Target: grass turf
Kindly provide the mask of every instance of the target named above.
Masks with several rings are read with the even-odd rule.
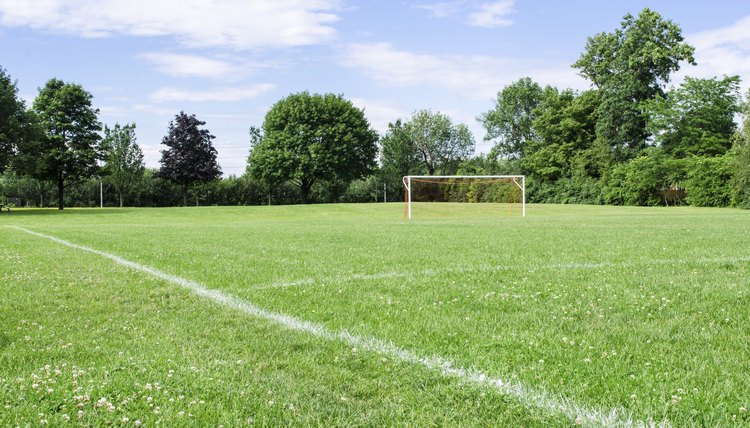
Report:
[[[492,205],[417,205],[413,222],[403,221],[401,204],[276,207],[35,211],[17,210],[0,218],[0,225],[18,225],[110,253],[196,281],[271,310],[363,336],[380,338],[423,355],[438,355],[489,374],[562,395],[576,403],[599,409],[623,408],[639,421],[668,421],[677,426],[747,424],[750,392],[749,267],[750,212],[728,209],[531,206],[526,219],[495,215]],[[70,420],[90,425],[109,423],[177,425],[468,425],[564,426],[574,423],[559,414],[438,373],[371,352],[356,352],[345,344],[290,331],[199,298],[178,287],[116,265],[109,260],[4,227],[0,232],[0,378],[1,425],[35,425]]]

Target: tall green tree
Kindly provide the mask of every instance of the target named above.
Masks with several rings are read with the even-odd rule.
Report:
[[[179,185],[181,190],[183,206],[187,206],[188,192],[189,187],[197,183],[205,183],[221,177],[221,170],[217,161],[217,152],[211,143],[215,137],[206,129],[200,129],[206,124],[194,115],[188,115],[182,110],[169,125],[169,132],[163,139],[161,143],[169,148],[162,151],[161,167],[157,175]]]
[[[515,160],[523,155],[526,143],[534,140],[536,136],[533,126],[535,118],[535,110],[543,98],[544,92],[541,86],[528,77],[524,77],[506,87],[498,93],[494,108],[478,117],[478,121],[484,126],[487,132],[483,140],[495,142],[491,154],[495,157],[501,157]]]
[[[405,125],[406,134],[416,149],[419,160],[428,174],[433,176],[438,171],[444,174],[453,174],[461,162],[471,156],[475,150],[475,141],[468,127],[464,124],[454,125],[449,117],[438,112],[434,113],[429,110],[422,110],[414,113],[409,121]]]
[[[740,98],[739,88],[740,80],[738,76],[727,76],[723,78],[701,79],[687,77],[679,87],[668,92],[665,97],[658,97],[644,104],[649,117],[649,130],[667,155],[680,158],[692,155],[699,156],[716,156],[725,154],[732,146],[732,139],[737,127],[734,117],[740,110],[739,104]]]
[[[318,181],[341,182],[348,183],[371,172],[375,165],[377,134],[371,127],[363,112],[340,95],[302,92],[290,95],[274,104],[266,115],[262,128],[262,135],[252,147],[248,160],[248,173],[270,185],[290,181],[299,187],[302,203],[308,203],[313,185]]]
[[[400,118],[393,123],[389,123],[387,132],[380,139],[380,162],[381,164],[380,175],[387,185],[387,189],[391,189],[391,194],[399,195],[403,186],[402,181],[403,177],[409,175],[419,175],[425,173],[424,167],[420,160],[418,151],[413,141],[409,136],[406,127]],[[397,196],[392,199],[400,198]]]
[[[16,84],[2,67],[0,67],[0,175],[4,171],[13,155],[19,142],[26,138],[28,133],[29,119],[24,102],[18,96],[18,90]]]
[[[648,134],[645,117],[642,111],[642,103],[663,94],[663,87],[668,82],[672,73],[680,68],[680,63],[684,61],[694,64],[694,48],[685,42],[679,26],[650,9],[645,9],[636,17],[626,14],[619,29],[611,33],[600,33],[588,39],[585,50],[573,67],[580,69],[581,75],[591,80],[601,93],[601,102],[598,109],[597,136],[608,149],[614,162],[621,162],[632,158],[645,147]]]
[[[537,138],[527,144],[526,155],[520,160],[526,174],[545,181],[553,181],[570,176],[598,176],[600,168],[592,151],[595,139],[596,111],[599,104],[599,92],[593,89],[579,94],[569,89],[559,92],[547,89],[543,100],[535,111],[535,118],[533,124]]]
[[[143,159],[144,155],[136,140],[135,131],[135,123],[122,126],[117,122],[113,128],[104,127],[104,137],[101,143],[101,148],[105,162],[104,167],[104,172],[108,177],[108,181],[111,182],[118,194],[120,208],[124,206],[124,195],[138,185],[143,176],[145,168]]]
[[[55,182],[57,189],[58,209],[64,209],[64,192],[66,187],[79,181],[94,176],[98,171],[97,164],[101,125],[97,118],[98,110],[92,107],[92,95],[77,84],[66,83],[58,79],[50,79],[40,91],[33,104],[33,109],[42,135],[19,145],[16,163],[18,170],[39,180]]]

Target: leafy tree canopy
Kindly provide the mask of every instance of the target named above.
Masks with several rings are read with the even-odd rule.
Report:
[[[533,126],[538,136],[536,140],[529,143],[525,155],[521,160],[524,169],[534,175],[549,181],[554,181],[564,177],[576,176],[596,176],[599,169],[591,152],[595,138],[596,112],[599,102],[599,93],[595,90],[586,91],[579,95],[570,89],[560,92],[547,88],[543,100],[535,111],[536,116]]]
[[[402,178],[407,175],[420,175],[426,172],[423,165],[420,161],[416,146],[408,134],[405,126],[400,118],[393,123],[389,123],[387,132],[380,139],[380,159],[381,165],[380,174],[389,189],[398,196],[390,198],[393,199],[400,199],[401,192],[400,191],[403,187]]]
[[[37,139],[26,141],[18,149],[18,164],[21,171],[39,180],[56,182],[58,191],[58,209],[64,209],[64,190],[66,186],[96,174],[98,170],[97,164],[101,125],[97,118],[98,110],[92,107],[93,96],[78,84],[66,83],[58,79],[50,79],[42,89],[32,105],[38,122],[39,130],[43,133]]]
[[[124,206],[124,194],[133,188],[140,180],[144,173],[143,153],[136,141],[135,130],[135,124],[127,124],[122,126],[117,122],[113,128],[104,127],[104,137],[101,144],[101,148],[105,160],[104,171],[108,176],[108,180],[112,183],[118,193],[120,206]]]
[[[687,77],[680,87],[673,89],[664,97],[659,97],[646,103],[645,107],[649,117],[649,129],[666,154],[676,157],[683,157],[691,155],[704,156],[715,156],[724,154],[731,148],[733,136],[737,127],[733,117],[739,112],[739,76],[719,78],[699,79]]]
[[[409,122],[405,124],[405,132],[416,148],[419,159],[429,175],[433,175],[438,171],[444,174],[451,174],[455,172],[460,162],[468,158],[475,150],[475,141],[467,126],[463,124],[454,125],[449,117],[438,112],[434,113],[428,110],[421,110],[413,114]]]
[[[182,110],[169,125],[168,133],[161,142],[169,148],[162,151],[161,166],[158,175],[181,186],[183,199],[183,205],[187,205],[187,195],[188,187],[196,183],[211,181],[221,177],[221,170],[217,161],[217,151],[212,145],[212,141],[215,137],[206,129],[200,129],[206,123],[201,121],[194,115],[188,115]]]
[[[2,67],[0,67],[0,175],[8,165],[12,156],[16,149],[18,142],[25,138],[29,120],[24,103],[18,96],[18,90],[16,84]]]
[[[410,137],[404,124],[400,118],[394,123],[389,123],[387,132],[380,139],[381,150],[380,157],[382,169],[402,177],[406,175],[424,172],[419,169],[421,166],[418,152],[413,140]]]
[[[251,138],[254,142],[248,161],[248,172],[270,184],[277,184],[290,180],[298,186],[304,203],[309,201],[313,184],[321,180],[343,182],[347,183],[366,175],[374,168],[378,135],[371,127],[363,112],[340,95],[328,94],[323,95],[302,92],[290,95],[274,104],[266,115],[262,128],[262,136],[251,130]]]
[[[597,134],[610,149],[613,160],[618,163],[631,158],[644,148],[648,135],[645,118],[641,110],[642,102],[663,94],[663,87],[669,80],[671,73],[679,69],[682,60],[694,64],[694,48],[683,41],[682,31],[678,25],[649,9],[645,9],[636,17],[626,14],[620,28],[611,33],[600,33],[588,39],[585,50],[573,67],[580,69],[582,75],[592,81],[601,92],[601,101],[598,110]]]
[[[502,157],[512,159],[521,157],[524,152],[525,144],[535,139],[536,135],[533,126],[536,108],[543,99],[544,92],[541,86],[528,77],[524,77],[498,92],[494,109],[482,114],[478,118],[487,131],[484,140],[496,142],[490,154],[495,157]]]

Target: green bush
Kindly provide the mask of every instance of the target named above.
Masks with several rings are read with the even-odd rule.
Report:
[[[686,196],[687,203],[693,206],[716,207],[725,207],[730,205],[732,201],[732,188],[731,184],[733,173],[733,156],[728,154],[723,156],[711,157],[694,157],[686,159],[687,165],[687,178],[685,182]]]
[[[605,199],[608,204],[621,205],[657,206],[666,204],[663,195],[663,190],[682,187],[685,175],[685,161],[664,157],[661,151],[656,147],[647,151],[641,156],[637,157],[626,163],[620,164],[613,168],[608,180],[608,188]]]
[[[567,177],[551,182],[543,181],[537,178],[531,177],[527,182],[527,198],[530,202],[539,203],[587,204],[601,205],[605,203],[605,188],[601,181],[592,177],[580,176],[582,177]]]
[[[362,202],[383,202],[383,181],[372,175],[364,179],[356,180],[349,183],[346,191],[342,196],[340,200],[345,203]],[[399,196],[403,194],[402,185],[401,188],[388,189],[388,200],[393,202],[399,200]]]
[[[732,205],[745,208],[750,208],[750,141],[746,141],[738,143],[735,149],[735,155],[732,163],[733,175],[731,184],[732,190]]]

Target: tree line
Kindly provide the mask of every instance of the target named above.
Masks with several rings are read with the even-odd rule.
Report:
[[[198,183],[214,181],[222,175],[217,160],[217,153],[210,141],[215,137],[202,127],[205,123],[181,111],[169,124],[168,132],[161,143],[168,148],[162,151],[161,168],[146,175],[142,151],[136,140],[135,123],[102,127],[98,119],[99,111],[92,106],[93,96],[80,85],[53,78],[42,87],[29,110],[18,97],[17,87],[5,70],[0,67],[0,171],[3,175],[0,192],[7,205],[10,194],[15,204],[46,207],[54,200],[61,211],[67,205],[92,205],[90,195],[82,198],[81,191],[96,181],[107,181],[107,186],[116,192],[119,206],[125,206],[126,197],[149,186],[146,178],[159,179],[178,189],[174,194],[181,195],[183,204],[187,204],[188,188]],[[166,197],[158,205],[174,202]]]
[[[705,79],[686,77],[679,86],[667,88],[674,73],[686,64],[695,64],[694,48],[685,42],[678,25],[647,8],[635,16],[627,14],[617,29],[590,36],[580,57],[572,66],[592,84],[585,92],[542,85],[526,76],[498,91],[494,107],[477,117],[493,147],[488,154],[475,155],[476,142],[468,127],[439,112],[421,110],[392,122],[381,136],[372,128],[364,113],[341,95],[296,93],[281,99],[270,108],[260,126],[250,126],[247,173],[222,179],[211,134],[200,119],[180,111],[169,124],[159,169],[145,168],[133,124],[102,126],[90,94],[79,85],[52,79],[42,88],[30,109],[18,98],[15,81],[0,67],[0,197],[30,206],[98,206],[100,185],[117,198],[108,198],[107,205],[165,206],[174,205],[236,205],[374,201],[403,199],[401,177],[408,175],[473,175],[526,174],[528,201],[539,202],[645,205],[750,206],[750,107],[741,99],[739,76],[724,76]],[[734,120],[744,116],[744,127]]]

